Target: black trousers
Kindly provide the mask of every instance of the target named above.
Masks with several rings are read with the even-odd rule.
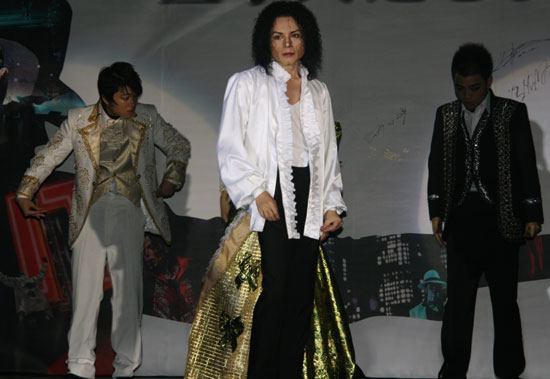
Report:
[[[263,276],[262,291],[254,311],[249,361],[248,377],[252,379],[261,378],[301,378],[304,349],[310,330],[313,301],[314,284],[319,244],[318,240],[305,237],[298,239],[288,239],[284,217],[280,185],[278,178],[274,198],[278,207],[280,220],[275,222],[266,221],[264,229],[259,235],[259,240],[262,251],[262,272]],[[293,181],[296,191],[297,231],[302,235],[306,216],[310,177],[308,168],[293,168]]]
[[[470,359],[476,297],[480,277],[484,273],[488,283],[493,311],[494,331],[493,365],[496,376],[500,378],[517,378],[523,371],[525,366],[520,315],[517,303],[518,265],[519,244],[507,242],[501,238],[498,229],[495,207],[484,202],[478,193],[473,192],[469,194],[464,203],[454,208],[447,230],[447,260],[448,282],[447,293],[448,297],[444,313],[442,331],[442,349],[444,361],[439,377],[446,379],[465,379]]]

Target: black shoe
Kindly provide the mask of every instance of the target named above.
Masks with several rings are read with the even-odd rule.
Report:
[[[87,379],[82,377],[81,377],[71,373],[68,373],[66,376],[66,378],[71,379]]]

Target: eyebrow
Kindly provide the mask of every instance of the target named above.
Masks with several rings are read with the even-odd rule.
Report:
[[[454,83],[454,86],[457,87],[466,87],[470,88],[472,87],[479,86],[483,83],[476,83],[468,85],[464,85],[456,83]]]
[[[284,34],[283,32],[273,31],[270,33],[275,34]],[[291,31],[290,34],[296,33],[297,32],[301,32],[301,30],[299,29],[293,31]]]

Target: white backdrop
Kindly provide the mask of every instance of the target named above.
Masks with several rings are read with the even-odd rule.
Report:
[[[317,16],[323,36],[325,57],[321,80],[326,82],[331,92],[335,116],[342,124],[344,132],[340,147],[346,200],[349,210],[343,236],[359,237],[404,233],[430,233],[426,200],[426,166],[435,110],[438,105],[453,99],[450,66],[452,54],[460,44],[469,41],[483,42],[493,54],[496,66],[494,88],[496,94],[527,102],[534,132],[544,195],[549,189],[550,149],[546,148],[550,135],[550,25],[550,3],[546,0],[481,0],[477,1],[427,0],[423,1],[375,0],[348,1],[310,0],[305,3]],[[156,104],[162,115],[192,141],[192,157],[185,189],[168,202],[176,213],[206,219],[218,215],[218,179],[215,146],[225,84],[231,73],[251,67],[250,46],[252,24],[261,8],[244,1],[221,1],[202,5],[200,1],[175,4],[149,0],[72,0],[72,27],[62,79],[89,104],[98,101],[95,83],[99,68],[118,60],[133,62],[144,83],[142,102]],[[441,361],[439,349],[439,322],[393,317],[374,317],[352,324],[358,362],[368,376],[435,377]],[[548,341],[550,332],[547,281],[521,283],[520,294],[528,365],[524,378],[548,378],[550,370]],[[144,363],[138,374],[182,374],[189,325],[146,317],[144,324]],[[490,306],[485,288],[479,293],[474,346],[470,373],[472,378],[492,378],[492,329]],[[545,212],[548,217],[550,201],[546,200]]]

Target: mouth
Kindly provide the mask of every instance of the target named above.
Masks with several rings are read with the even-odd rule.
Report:
[[[291,52],[287,52],[289,53],[283,53],[283,56],[288,57],[292,56],[295,54]]]

